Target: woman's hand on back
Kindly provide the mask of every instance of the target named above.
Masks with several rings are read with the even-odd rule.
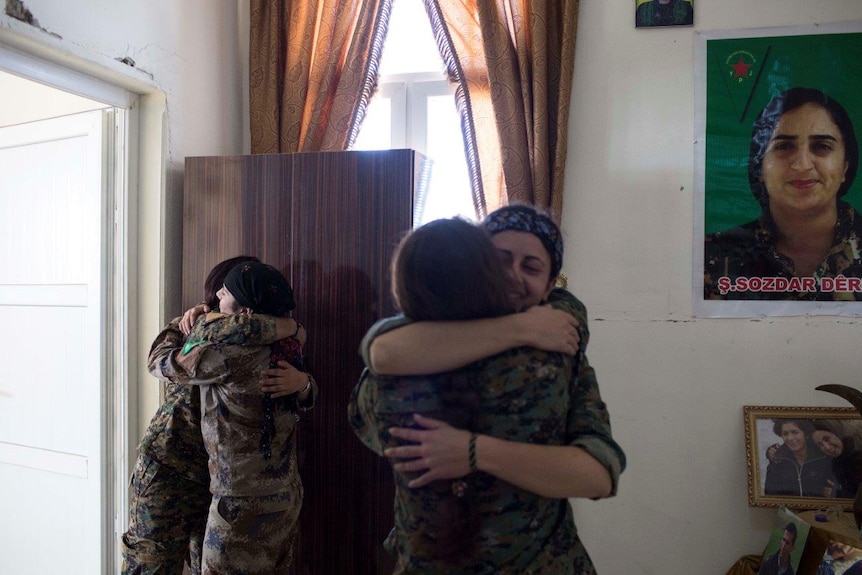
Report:
[[[306,387],[309,381],[307,373],[299,370],[286,361],[278,361],[278,368],[269,368],[261,371],[261,390],[265,393],[272,393],[272,398],[276,398],[302,392]]]
[[[188,335],[192,330],[196,320],[199,316],[209,312],[210,310],[209,305],[201,303],[186,311],[183,315],[179,325],[180,329],[184,335]]]
[[[594,499],[610,496],[613,486],[609,471],[597,460],[582,448],[568,445],[544,445],[504,441],[481,433],[476,439],[475,452],[477,469],[542,497],[557,498],[585,497]],[[414,419],[421,429],[395,427],[389,430],[393,437],[411,443],[386,449],[383,454],[392,460],[395,472],[419,472],[420,476],[409,482],[407,487],[418,488],[437,480],[460,478],[470,473],[469,454],[470,432],[455,428],[442,421],[414,414]]]
[[[394,470],[398,472],[425,472],[407,484],[411,488],[419,488],[435,480],[459,478],[470,473],[468,448],[469,449],[470,432],[452,427],[445,422],[415,414],[414,419],[424,429],[394,428],[389,430],[393,437],[407,441],[412,444],[385,449],[384,456],[394,460],[406,460],[393,463]]]

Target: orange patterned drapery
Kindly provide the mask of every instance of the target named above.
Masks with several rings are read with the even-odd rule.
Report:
[[[579,0],[424,0],[451,81],[457,84],[456,100],[461,116],[477,214],[482,215],[510,202],[525,202],[549,211],[559,221],[562,211],[564,170],[567,150],[568,109],[572,87]]]
[[[251,153],[277,153],[346,150],[356,136],[369,101],[376,87],[378,65],[393,0],[359,0],[348,2],[333,0],[250,0],[250,34],[249,81],[251,144]]]

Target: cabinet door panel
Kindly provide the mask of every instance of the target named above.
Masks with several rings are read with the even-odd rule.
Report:
[[[183,278],[185,306],[200,301],[202,281],[212,266],[231,255],[252,254],[282,270],[294,286],[298,305],[294,315],[308,330],[308,367],[319,383],[321,394],[317,408],[302,417],[299,429],[299,463],[305,489],[296,564],[297,574],[342,573],[392,573],[393,563],[381,546],[392,525],[393,482],[390,465],[363,447],[347,424],[346,412],[350,394],[363,366],[357,350],[362,336],[375,320],[395,312],[389,289],[389,261],[399,239],[411,228],[414,191],[421,157],[408,149],[379,152],[335,152],[194,158],[186,159]]]

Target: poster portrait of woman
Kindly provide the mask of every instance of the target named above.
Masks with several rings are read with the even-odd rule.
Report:
[[[844,30],[833,33],[805,34],[794,28],[787,36],[706,38],[701,51],[703,97],[696,122],[704,127],[700,181],[703,193],[695,198],[699,206],[696,225],[703,233],[696,236],[694,278],[696,315],[729,316],[826,314],[862,315],[862,187],[856,180],[859,156],[858,134],[862,121],[862,108],[857,97],[862,69],[862,32]]]

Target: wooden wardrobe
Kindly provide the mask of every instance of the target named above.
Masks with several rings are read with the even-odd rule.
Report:
[[[390,150],[250,155],[222,157],[190,157],[185,160],[183,254],[183,294],[184,310],[201,300],[203,280],[214,264],[235,255],[253,255],[279,268],[292,283],[298,304],[293,316],[308,329],[308,369],[319,383],[320,395],[316,408],[302,416],[299,425],[299,466],[305,490],[295,568],[298,575],[323,575],[392,573],[393,561],[381,546],[393,523],[393,481],[390,465],[359,443],[347,421],[347,401],[364,365],[357,351],[362,337],[375,320],[395,313],[389,286],[389,262],[397,242],[411,227],[426,161],[413,150]]]

